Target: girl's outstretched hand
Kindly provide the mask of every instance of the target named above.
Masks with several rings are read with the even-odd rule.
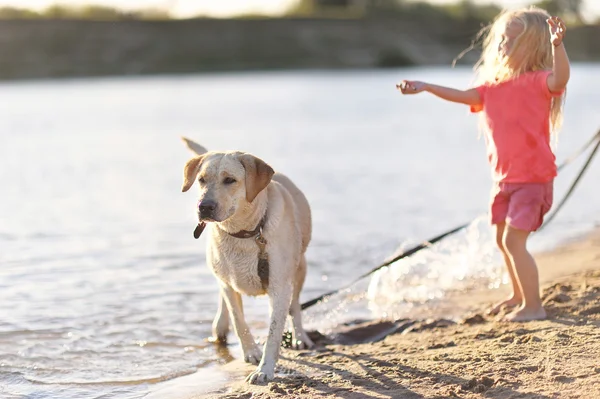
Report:
[[[552,45],[553,44],[555,47],[561,44],[566,33],[566,26],[564,22],[558,17],[552,17],[547,20],[549,27]]]
[[[416,94],[421,92],[425,90],[426,85],[424,82],[416,81],[411,81],[403,80],[401,83],[396,85],[396,88],[402,92],[402,94]]]

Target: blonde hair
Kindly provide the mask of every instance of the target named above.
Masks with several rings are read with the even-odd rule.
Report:
[[[553,69],[553,46],[551,42],[547,19],[551,17],[545,10],[532,6],[516,10],[506,10],[500,13],[490,25],[482,29],[477,36],[477,40],[483,37],[482,52],[480,57],[474,68],[476,75],[477,84],[490,83],[497,83],[508,80],[527,72]],[[498,49],[502,34],[505,30],[507,25],[514,21],[523,27],[522,33],[517,37],[511,50],[511,54],[520,54],[520,65],[510,67],[506,61],[506,57],[502,57]],[[555,136],[562,125],[564,101],[566,96],[566,92],[559,97],[553,97],[551,105],[550,118],[551,134]]]

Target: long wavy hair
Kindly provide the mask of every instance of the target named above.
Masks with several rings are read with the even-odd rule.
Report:
[[[547,19],[551,17],[545,10],[533,6],[515,10],[506,10],[500,13],[491,24],[481,30],[477,36],[477,40],[482,40],[482,53],[474,68],[477,84],[496,83],[512,79],[524,73],[541,70],[553,69],[553,46],[550,40],[550,34]],[[515,39],[509,57],[503,57],[499,50],[499,46],[506,26],[511,23],[517,23],[523,27],[522,33]],[[566,96],[566,91],[561,96],[552,98],[550,117],[551,134],[556,137],[562,124],[564,103]],[[519,65],[509,65],[508,59],[511,54],[519,54]]]

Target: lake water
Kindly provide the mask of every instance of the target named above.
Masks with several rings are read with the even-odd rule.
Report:
[[[469,229],[354,286],[326,303],[306,310],[306,326],[326,332],[340,322],[357,318],[402,317],[436,313],[449,291],[499,286],[504,278],[485,218],[491,181],[482,139],[478,139],[477,118],[463,106],[444,102],[429,95],[401,96],[393,86],[403,78],[427,80],[446,85],[466,87],[472,79],[470,69],[444,67],[367,71],[322,71],[49,81],[0,84],[0,394],[2,398],[118,399],[152,398],[183,398],[223,384],[224,378],[217,365],[225,358],[206,342],[216,308],[217,284],[205,265],[205,239],[194,240],[196,193],[180,193],[183,165],[190,155],[178,138],[187,135],[210,149],[251,151],[293,179],[305,192],[313,209],[313,239],[308,251],[309,272],[301,300],[309,300],[327,291],[344,286],[400,249],[475,219]],[[582,145],[600,126],[600,64],[575,64],[569,86],[564,128],[556,151],[559,162]],[[600,161],[596,160],[563,210],[547,228],[533,237],[532,249],[545,249],[597,227],[600,221]],[[246,299],[247,318],[257,337],[265,337],[267,323],[266,298]],[[581,166],[583,158],[560,173],[555,190],[557,202]],[[232,337],[231,356],[239,358],[237,340]]]

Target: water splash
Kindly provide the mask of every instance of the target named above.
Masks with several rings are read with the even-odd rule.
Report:
[[[507,281],[499,253],[496,248],[492,230],[485,215],[474,220],[468,227],[428,248],[379,270],[369,278],[364,279],[311,308],[306,310],[306,325],[329,334],[336,326],[359,320],[414,318],[424,315],[451,318],[459,317],[462,309],[456,306],[455,313],[449,314],[444,302],[455,293],[463,293],[482,288],[496,288]],[[390,258],[394,257],[415,243],[405,242]]]

